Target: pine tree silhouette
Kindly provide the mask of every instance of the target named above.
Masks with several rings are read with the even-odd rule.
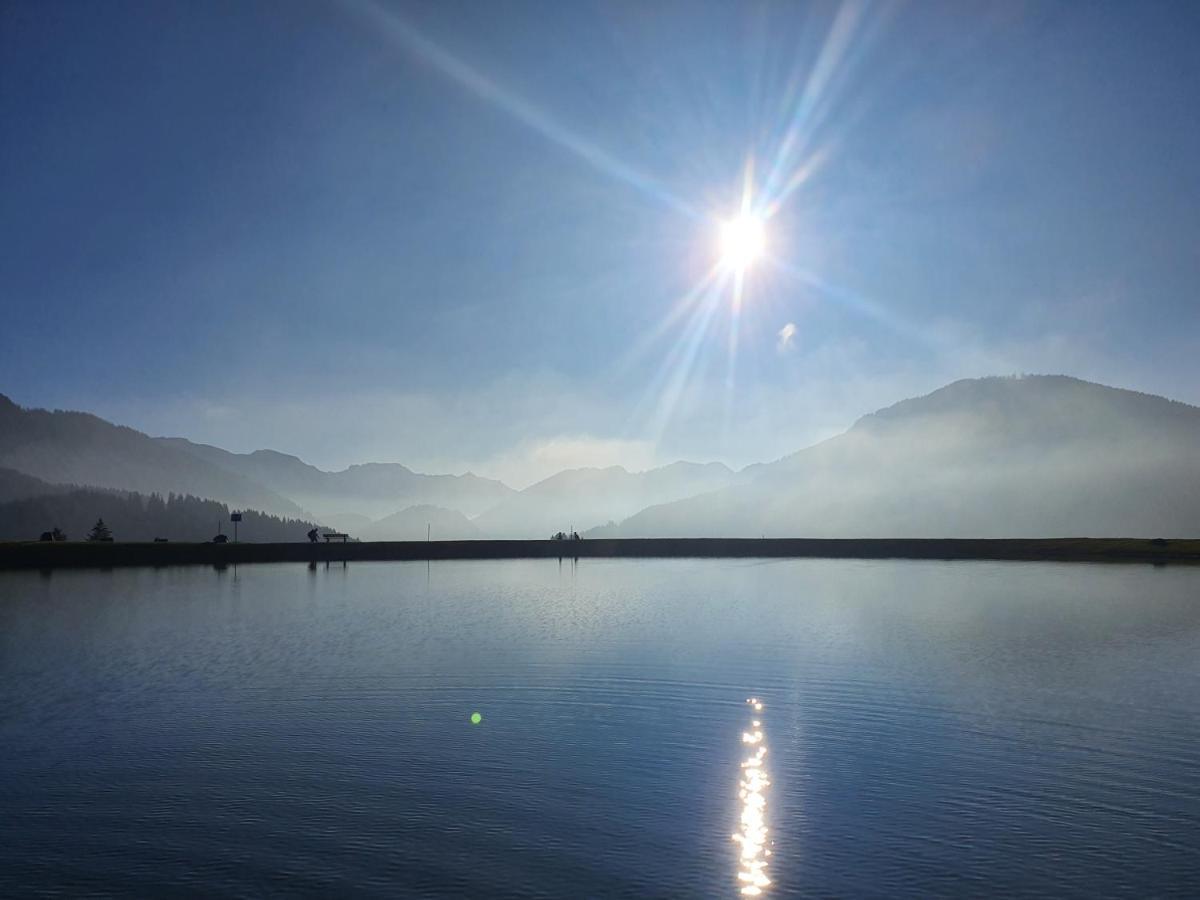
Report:
[[[88,535],[87,540],[93,542],[98,541],[105,542],[113,540],[111,532],[107,525],[104,523],[103,518],[99,518]]]

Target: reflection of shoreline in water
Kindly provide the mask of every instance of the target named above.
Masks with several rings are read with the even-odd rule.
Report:
[[[742,733],[742,742],[755,749],[741,764],[741,775],[739,781],[739,797],[741,801],[740,828],[732,837],[741,847],[737,879],[742,883],[741,894],[749,896],[758,896],[771,882],[766,873],[767,859],[772,853],[766,846],[768,830],[765,823],[766,798],[765,791],[770,784],[764,764],[767,751],[760,719],[752,718],[751,730]],[[756,714],[763,710],[764,705],[756,696],[746,700]]]

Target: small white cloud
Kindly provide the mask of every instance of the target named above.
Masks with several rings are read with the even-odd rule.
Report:
[[[786,351],[792,348],[794,343],[794,339],[797,329],[795,323],[789,322],[779,330],[777,348],[781,352]]]

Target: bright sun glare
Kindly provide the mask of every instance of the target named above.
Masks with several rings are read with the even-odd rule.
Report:
[[[765,230],[762,220],[750,214],[742,214],[737,217],[723,223],[721,227],[720,238],[721,259],[724,265],[736,271],[743,271],[761,257],[765,249]]]

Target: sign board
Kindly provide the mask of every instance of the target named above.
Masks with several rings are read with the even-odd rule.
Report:
[[[238,522],[242,521],[242,513],[236,512],[231,514],[230,518],[231,522]]]

